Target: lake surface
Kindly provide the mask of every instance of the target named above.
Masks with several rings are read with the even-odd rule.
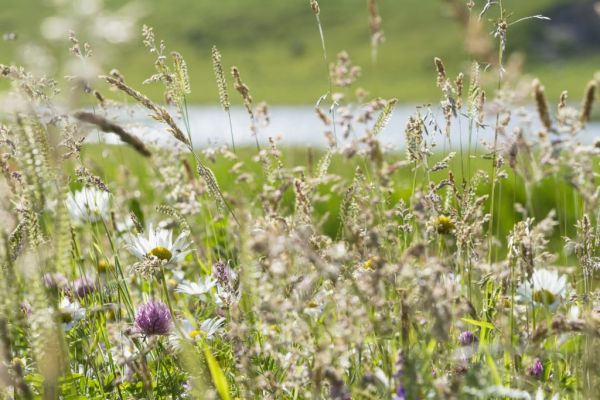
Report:
[[[311,106],[272,106],[270,110],[270,122],[268,126],[259,128],[258,139],[261,144],[267,144],[269,137],[276,138],[279,144],[321,147],[328,146],[324,132],[332,129],[323,124]],[[201,147],[232,144],[228,116],[219,106],[191,106],[189,110],[189,118],[194,146]],[[430,109],[421,108],[421,115],[429,114],[428,123],[429,140],[434,141],[440,146],[453,147],[468,146],[468,120],[462,117],[460,123],[454,120],[449,140],[436,131],[435,124],[444,130],[444,119],[438,107]],[[129,131],[146,140],[165,140],[168,134],[163,126],[150,118],[145,110],[137,108],[117,113],[117,122],[127,127]],[[405,141],[404,132],[409,116],[415,113],[417,106],[405,105],[397,105],[389,122],[379,137],[383,145],[397,149],[403,149]],[[242,107],[232,107],[231,116],[235,146],[254,145],[255,140],[251,133],[249,116]],[[529,132],[538,132],[540,125],[536,114],[530,121],[525,113],[515,111],[508,132],[512,132],[517,123],[530,127]],[[479,145],[483,141],[492,144],[494,119],[490,117],[486,122],[490,127],[477,129],[472,135],[472,146]],[[600,123],[588,124],[586,129],[577,136],[582,143],[590,144],[600,138]],[[354,123],[348,138],[344,139],[342,134],[337,127],[338,142],[342,145],[363,135],[366,129],[364,124]],[[370,129],[375,121],[371,120],[368,125]],[[184,130],[184,124],[179,120],[180,127]],[[336,113],[336,118],[340,120],[340,115]],[[119,140],[113,137],[110,141]]]

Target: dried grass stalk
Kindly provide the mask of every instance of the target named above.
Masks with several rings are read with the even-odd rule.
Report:
[[[533,86],[534,96],[538,112],[538,114],[543,125],[547,130],[552,130],[552,124],[547,101],[545,94],[544,88],[538,79],[534,79]]]
[[[129,86],[121,79],[117,79],[110,76],[105,76],[101,77],[109,83],[127,94],[153,113],[152,116],[155,120],[162,122],[169,126],[168,130],[173,136],[177,140],[186,145],[186,147],[191,148],[191,143],[186,137],[177,125],[173,118],[166,109],[156,104],[143,94]]]
[[[120,126],[99,115],[93,113],[80,111],[75,113],[74,116],[78,120],[92,124],[98,127],[103,132],[108,132],[115,133],[124,142],[132,146],[137,152],[146,157],[150,157],[151,153],[141,140],[127,132]]]
[[[582,124],[589,122],[593,103],[594,103],[597,86],[597,82],[592,79],[587,85],[581,107],[580,116],[580,120]]]

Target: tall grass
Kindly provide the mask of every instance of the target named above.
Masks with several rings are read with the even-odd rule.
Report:
[[[346,51],[328,63],[318,3],[308,2],[317,20],[327,72],[331,115],[316,107],[330,145],[327,149],[281,148],[274,137],[259,144],[258,129],[269,120],[266,103],[255,104],[237,66],[226,66],[215,46],[213,53],[214,70],[223,110],[230,112],[225,73],[228,67],[249,116],[256,147],[219,148],[197,149],[192,141],[203,129],[190,123],[187,98],[192,88],[183,54],[167,51],[150,27],[143,27],[143,42],[153,58],[156,71],[145,83],[162,85],[166,105],[153,101],[115,70],[96,79],[80,76],[68,78],[74,89],[67,93],[98,103],[93,109],[67,108],[54,80],[29,73],[21,67],[0,65],[0,75],[12,85],[0,131],[2,186],[0,251],[2,299],[0,303],[0,387],[5,398],[200,398],[243,399],[593,398],[599,387],[597,358],[600,333],[597,274],[600,263],[599,144],[582,144],[578,136],[587,126],[596,96],[597,82],[590,79],[579,107],[570,106],[564,93],[554,113],[541,82],[510,76],[504,62],[508,31],[513,23],[541,23],[530,18],[512,19],[501,2],[490,1],[481,7],[469,3],[463,11],[472,22],[489,18],[498,53],[489,67],[482,67],[484,60],[469,60],[470,72],[449,71],[439,57],[431,61],[431,85],[439,87],[443,120],[436,119],[432,104],[420,106],[406,123],[406,152],[392,151],[379,141],[398,100],[374,98],[357,86],[361,71]],[[164,140],[153,144],[117,114],[140,106],[165,129]],[[72,54],[85,65],[95,63],[91,46],[71,34]],[[381,41],[382,21],[374,1],[367,2],[374,50]],[[460,129],[460,148],[452,152],[449,133],[453,125]],[[102,141],[110,131],[124,143],[110,146]],[[493,143],[478,140],[484,132],[492,132]]]

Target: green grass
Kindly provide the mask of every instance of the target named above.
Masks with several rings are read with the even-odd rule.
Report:
[[[15,99],[23,98],[26,106],[0,112],[0,158],[3,228],[0,232],[0,356],[0,398],[178,399],[184,398],[385,399],[406,391],[406,398],[594,398],[598,390],[599,297],[598,153],[550,130],[533,131],[528,119],[537,117],[532,99],[524,106],[517,90],[488,91],[489,99],[503,98],[518,128],[506,128],[499,110],[494,146],[463,147],[450,157],[448,138],[428,152],[432,131],[428,117],[417,117],[405,131],[411,153],[383,152],[377,136],[392,108],[382,110],[369,134],[350,148],[333,151],[326,169],[320,167],[325,149],[269,147],[207,150],[188,148],[183,152],[144,140],[154,155],[146,159],[127,146],[102,143],[104,135],[67,117],[81,106],[63,102],[73,92],[63,70],[51,72],[68,96],[39,96],[37,80],[27,75],[8,73]],[[219,45],[226,65],[239,64],[256,100],[295,103],[311,102],[328,88],[315,22],[306,0],[244,0],[155,2],[144,20],[188,59],[194,87],[192,102],[217,102],[208,52],[212,43]],[[471,63],[460,46],[462,35],[442,12],[442,1],[379,0],[388,37],[377,66],[370,64],[365,0],[320,0],[330,54],[347,47],[357,63],[365,65],[363,84],[372,94],[412,101],[437,99],[432,57],[444,57],[450,75]],[[20,33],[19,42],[3,42],[0,53],[10,63],[37,36],[39,20],[51,13],[46,3],[6,3],[0,27]],[[103,70],[118,66],[136,88],[152,72],[152,57],[136,42],[123,47],[93,45]],[[557,89],[570,89],[574,99],[596,64],[594,58],[532,67],[545,80],[552,103]],[[518,17],[542,12],[553,0],[518,1],[501,0]],[[473,115],[453,114],[446,108],[447,120],[469,135],[479,130]],[[528,46],[532,21],[509,32],[509,50]],[[50,50],[64,62],[69,56],[64,42]],[[81,145],[75,139],[85,134],[99,142]],[[444,155],[449,165],[432,167]],[[556,221],[542,221],[554,209]],[[92,27],[91,20],[80,20],[81,27]],[[109,107],[98,115],[115,116]],[[105,84],[91,83],[106,94]],[[113,49],[110,61],[102,51]],[[522,116],[521,105],[533,111]],[[401,163],[412,155],[415,164]],[[159,120],[174,125],[164,114]],[[73,0],[71,6],[91,3]],[[78,36],[87,41],[86,28]],[[445,105],[452,101],[446,89]]]
[[[221,48],[224,66],[238,65],[256,100],[266,100],[270,103],[300,104],[313,103],[329,89],[316,22],[307,1],[255,0],[221,0],[217,7],[213,2],[181,0],[171,2],[148,0],[142,3],[145,15],[139,22],[138,33],[142,23],[154,26],[157,37],[165,40],[169,50],[179,50],[187,60],[192,82],[191,103],[216,103],[218,99],[211,65],[210,50],[213,44]],[[379,1],[386,41],[381,47],[377,64],[372,64],[366,2],[362,0],[322,0],[320,6],[329,59],[333,60],[337,52],[346,48],[355,63],[363,67],[363,74],[357,85],[367,88],[374,95],[397,98],[405,102],[430,102],[439,99],[432,60],[436,56],[442,57],[451,75],[469,69],[462,38],[464,34],[451,17],[445,2],[430,0]],[[23,43],[40,42],[40,22],[46,17],[55,13],[48,5],[35,0],[13,1],[1,0],[0,26],[6,31],[16,31],[20,38],[13,42],[4,42],[0,49],[0,63],[20,62],[19,49]],[[586,58],[568,59],[547,64],[530,59],[524,69],[542,78],[551,99],[556,99],[562,90],[569,90],[574,99],[578,98],[586,83],[598,69],[600,55]],[[153,59],[140,44],[139,34],[130,44],[111,47],[110,54],[102,52],[103,45],[95,45],[96,59],[102,61],[102,68],[107,71],[114,67],[123,72],[133,86],[140,87],[142,81],[153,73]],[[543,13],[551,5],[569,2],[562,0],[504,0],[504,6],[512,12],[512,20],[530,15]],[[529,20],[510,28],[508,38],[508,51],[524,51],[532,46],[529,40],[534,25],[545,23],[538,20]],[[69,58],[66,37],[64,43],[54,43],[51,47],[60,64]],[[83,19],[77,29],[81,40],[94,42],[87,34]],[[158,100],[162,92],[158,84],[144,89]],[[112,8],[122,5],[120,1],[113,0],[106,3]],[[496,16],[496,10],[491,10],[489,18]]]
[[[154,204],[159,196],[153,187],[156,179],[160,179],[156,171],[149,169],[145,159],[126,146],[94,144],[86,146],[83,151],[83,159],[93,170],[107,182],[114,182],[115,187],[127,187],[129,180],[133,177],[138,180],[143,204]],[[564,236],[573,237],[581,205],[579,200],[575,201],[574,191],[562,175],[546,178],[531,187],[532,201],[535,205],[530,215],[540,222],[554,209],[563,226],[555,230],[550,247],[560,254]],[[208,166],[213,170],[221,188],[230,199],[245,198],[255,199],[258,204],[264,181],[262,166],[254,160],[256,149],[252,147],[238,148],[238,160],[233,160],[220,156]],[[497,186],[497,212],[493,229],[499,238],[506,238],[517,222],[524,217],[514,209],[513,204],[519,203],[525,206],[527,202],[525,190],[526,183],[507,167],[508,177]],[[315,204],[315,221],[323,220],[323,232],[333,238],[338,235],[340,226],[339,214],[343,199],[338,191],[331,190],[331,185],[320,185],[319,190],[322,195],[328,195],[327,201]],[[408,205],[413,189],[413,178],[420,185],[425,185],[428,179],[420,170],[415,174],[409,166],[399,170],[392,176],[394,191],[390,200],[391,204],[403,198]],[[349,185],[358,167],[372,179],[376,179],[371,164],[363,158],[355,157],[349,160],[339,155],[332,158],[330,173],[339,176]],[[283,148],[282,153],[283,166],[290,170],[299,166],[307,175],[312,175],[310,157],[315,163],[324,155],[323,151],[298,148]],[[239,161],[244,162],[244,171],[255,178],[250,182],[239,183],[231,179],[230,169]],[[472,155],[470,177],[478,170],[483,170],[491,176],[491,161],[480,155]],[[289,186],[284,194],[282,209],[284,214],[294,214],[294,189]],[[461,161],[458,155],[451,163],[451,170],[457,182],[463,181]],[[431,179],[438,181],[447,177],[448,169],[432,173]],[[385,156],[389,163],[405,158],[404,153],[393,153]],[[480,186],[478,195],[491,194],[491,183]],[[436,154],[429,159],[431,164],[441,160],[442,154]],[[136,200],[129,205],[137,210],[140,205]],[[496,256],[505,257],[505,245]],[[465,175],[470,175],[465,166]]]

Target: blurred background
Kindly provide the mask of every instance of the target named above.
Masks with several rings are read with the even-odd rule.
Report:
[[[0,63],[22,65],[31,70],[53,76],[69,75],[74,67],[74,58],[69,52],[69,30],[75,31],[80,41],[90,43],[93,54],[88,66],[90,76],[116,68],[137,88],[154,72],[154,57],[142,46],[141,29],[143,23],[154,27],[156,37],[165,41],[168,52],[176,50],[183,54],[188,64],[192,87],[190,102],[195,104],[218,103],[218,97],[211,64],[210,50],[214,44],[220,49],[225,67],[238,65],[255,99],[267,101],[271,104],[312,104],[329,89],[317,25],[308,0],[226,0],[212,1],[190,0],[138,0],[130,2],[113,0],[0,0],[0,28],[3,39],[0,43]],[[490,29],[489,19],[498,17],[496,8],[483,17],[484,24],[477,24],[477,16],[486,1],[474,1],[473,15],[469,16],[465,0],[378,0],[385,41],[380,45],[376,61],[372,59],[367,0],[319,0],[329,62],[333,61],[340,50],[347,50],[353,63],[363,68],[357,85],[364,88],[373,96],[396,97],[403,103],[433,102],[439,99],[432,59],[437,56],[443,59],[451,75],[468,71],[470,59],[494,62],[497,44]],[[512,12],[507,17],[509,23],[525,17],[542,14],[552,20],[530,19],[508,26],[506,69],[522,70],[541,79],[552,102],[566,88],[579,100],[587,81],[600,69],[600,0],[503,0],[504,7]],[[162,94],[161,85],[149,85],[143,90],[156,98]]]

